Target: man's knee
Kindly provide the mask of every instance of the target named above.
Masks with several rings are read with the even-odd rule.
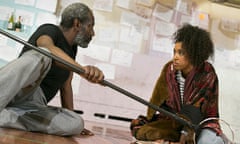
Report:
[[[52,61],[51,58],[45,55],[34,50],[29,50],[31,51],[25,52],[27,53],[22,56],[28,56],[26,57],[31,56],[28,58],[31,58],[35,60],[31,62],[35,62],[43,65],[46,67],[50,65]],[[50,53],[47,49],[45,50]]]

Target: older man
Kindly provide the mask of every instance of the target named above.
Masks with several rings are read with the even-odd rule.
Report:
[[[73,135],[81,133],[84,129],[84,121],[77,113],[73,112],[73,96],[71,82],[73,75],[74,69],[60,63],[25,46],[20,54],[19,58],[11,62],[2,68],[0,70],[0,126],[20,129],[30,131],[34,131],[57,135]],[[92,11],[85,5],[81,3],[74,3],[65,8],[62,14],[62,19],[60,25],[46,24],[42,25],[33,33],[28,42],[49,52],[78,67],[83,69],[86,73],[77,73],[92,83],[100,83],[104,78],[102,71],[93,66],[82,66],[75,61],[78,46],[86,48],[94,35],[94,17]],[[58,91],[60,91],[61,100],[63,108],[56,108],[47,106],[47,103],[55,96]]]

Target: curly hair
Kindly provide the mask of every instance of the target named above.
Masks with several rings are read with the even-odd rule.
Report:
[[[180,42],[182,43],[182,47],[185,51],[186,49],[187,56],[190,62],[193,66],[196,66],[201,64],[210,58],[210,57],[213,58],[214,54],[214,45],[211,38],[210,33],[203,29],[196,26],[193,26],[189,24],[184,24],[183,26],[176,31],[173,35],[173,39],[174,43]]]
[[[63,12],[62,12],[60,25],[64,28],[71,28],[73,25],[74,20],[77,18],[82,24],[86,24],[87,23],[91,20],[93,20],[93,16],[92,12],[88,6],[82,3],[75,3],[71,4],[65,8]]]

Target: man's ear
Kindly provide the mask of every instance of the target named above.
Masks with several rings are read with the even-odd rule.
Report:
[[[74,30],[75,28],[78,32],[80,30],[81,24],[77,18],[75,18],[73,24]]]

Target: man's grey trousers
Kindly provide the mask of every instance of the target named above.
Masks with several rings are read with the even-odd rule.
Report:
[[[46,99],[39,85],[44,77],[47,73],[51,67],[52,61],[49,57],[43,55],[33,50],[30,50],[22,55],[21,57],[9,63],[0,69],[0,127],[16,128],[28,131],[40,132],[45,133],[64,136],[67,135],[72,135],[79,134],[83,130],[84,126],[84,121],[78,114],[63,108],[58,108],[47,106]]]

